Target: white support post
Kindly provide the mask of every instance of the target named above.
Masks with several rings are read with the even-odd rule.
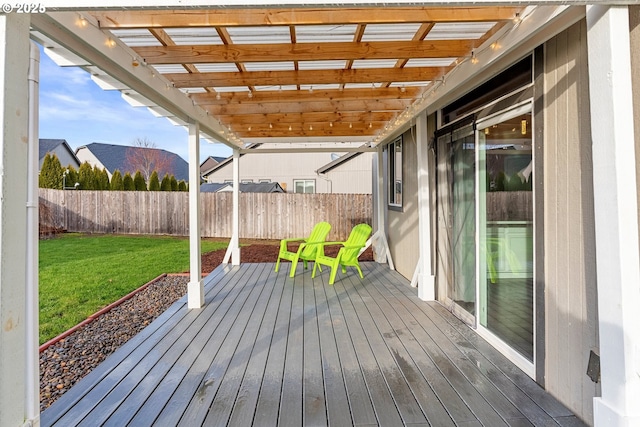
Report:
[[[30,41],[30,56],[28,80],[29,105],[28,134],[27,201],[26,207],[27,225],[26,235],[27,251],[26,286],[25,290],[26,298],[26,373],[25,377],[26,393],[26,419],[30,421],[32,425],[38,425],[40,412],[39,387],[39,287],[38,275],[39,253],[39,201],[38,190],[39,156],[39,75],[40,52],[36,43]]]
[[[430,182],[428,146],[427,114],[424,110],[416,119],[417,166],[418,196],[419,252],[420,253],[417,269],[418,293],[419,298],[426,301],[431,301],[435,300],[435,278],[432,271],[431,236]]]
[[[188,144],[189,146],[189,225],[190,247],[190,281],[188,284],[188,309],[201,308],[204,304],[204,289],[201,268],[201,247],[200,243],[201,233],[200,175],[200,148],[199,127],[198,123],[190,123],[189,128]]]
[[[602,392],[600,397],[594,399],[594,422],[596,426],[640,426],[640,309],[640,261],[638,231],[636,170],[635,158],[629,30],[628,7],[612,6],[587,6],[587,34],[589,65],[590,101],[592,123],[593,163],[598,299],[599,342]]]
[[[29,33],[30,21],[28,14],[0,14],[0,103],[0,426],[38,425],[38,419],[33,419],[32,409],[27,401],[29,395],[40,390],[27,390],[33,386],[33,381],[26,382],[31,356],[26,353],[34,351],[29,341],[28,323],[33,323],[34,318],[27,320],[29,309],[26,305],[38,295],[27,296],[27,273],[30,255],[27,251],[27,229],[28,175],[28,96],[29,55],[30,51]]]
[[[224,257],[223,262],[225,265],[231,258],[232,265],[240,265],[239,225],[239,187],[240,183],[239,174],[239,162],[240,154],[239,150],[235,149],[233,151],[233,200],[232,225],[232,234],[230,242]]]

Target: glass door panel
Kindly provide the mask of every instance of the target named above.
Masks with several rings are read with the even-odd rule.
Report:
[[[532,118],[531,113],[521,111],[478,124],[477,138],[478,142],[477,164],[478,168],[477,192],[478,196],[478,265],[479,323],[532,363],[534,350],[533,313],[533,202]]]

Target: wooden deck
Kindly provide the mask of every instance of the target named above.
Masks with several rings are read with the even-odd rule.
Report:
[[[477,335],[437,303],[422,303],[404,278],[381,264],[363,263],[364,281],[352,269],[345,275],[339,273],[335,285],[329,287],[327,270],[312,280],[309,271],[303,273],[301,264],[294,279],[289,279],[289,262],[274,274],[274,264],[244,264],[239,267],[217,268],[206,280],[206,306],[199,310],[187,310],[185,297],[93,371],[42,414],[41,426],[219,426],[326,426],[507,426],[583,425],[577,418]]]

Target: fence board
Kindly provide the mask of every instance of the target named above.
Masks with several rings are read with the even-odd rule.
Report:
[[[40,224],[74,232],[132,234],[162,234],[182,236],[188,236],[188,192],[74,191],[67,191],[47,189],[39,189],[41,211]],[[372,206],[371,194],[304,194],[282,193],[240,193],[240,238],[271,239],[305,236],[317,221],[326,221],[333,225],[329,240],[345,240],[354,224],[363,222],[371,224]],[[202,224],[201,229],[202,237],[230,237],[232,228],[232,193],[201,193]]]

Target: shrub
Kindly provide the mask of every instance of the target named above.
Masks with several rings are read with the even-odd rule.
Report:
[[[123,191],[124,189],[123,177],[120,171],[116,169],[113,174],[112,176],[110,185],[110,189],[114,191]]]
[[[129,172],[128,172],[124,175],[123,182],[123,190],[126,191],[134,191],[135,189],[133,178],[131,176]]]
[[[154,170],[151,175],[149,179],[149,191],[160,191],[160,184],[157,171]]]
[[[146,182],[140,171],[138,170],[135,174],[134,178],[133,179],[134,183],[134,187],[136,191],[147,191],[147,187]]]

